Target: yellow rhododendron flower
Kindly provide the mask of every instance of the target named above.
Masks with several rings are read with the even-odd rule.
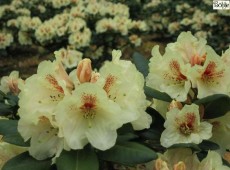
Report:
[[[141,130],[147,128],[149,128],[152,121],[151,116],[146,113],[145,110],[148,104],[143,90],[144,84],[144,78],[140,72],[138,72],[136,68],[130,61],[120,60],[121,55],[121,51],[117,50],[113,50],[112,55],[112,62],[106,62],[100,70],[100,74],[105,80],[104,88],[109,98],[121,106],[122,112],[129,112],[135,116],[136,116],[136,120],[131,122],[135,130]]]
[[[206,122],[200,122],[199,108],[197,105],[193,104],[191,105],[186,105],[180,110],[177,108],[175,108],[166,113],[166,120],[164,124],[165,129],[162,134],[161,137],[160,142],[161,140],[161,145],[165,147],[169,147],[175,144],[184,143],[193,143],[198,144],[202,142],[202,140],[209,139],[212,135],[212,126],[210,123]]]
[[[66,96],[58,105],[56,111],[56,119],[59,126],[61,130],[58,136],[63,136],[70,148],[75,149],[81,149],[88,143],[89,143],[96,148],[101,150],[105,150],[111,148],[115,144],[117,136],[116,130],[123,125],[123,124],[133,120],[132,114],[129,118],[126,113],[123,112],[119,105],[108,98],[106,93],[101,87],[94,83],[86,83],[81,84],[73,91],[71,96]]]

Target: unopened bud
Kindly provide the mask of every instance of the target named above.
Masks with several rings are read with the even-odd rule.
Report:
[[[80,82],[82,83],[86,82],[90,82],[92,74],[91,61],[90,59],[84,59],[80,61],[77,68],[77,76]]]
[[[155,162],[155,169],[158,170],[169,170],[169,169],[166,162],[159,158],[159,160],[158,158]]]
[[[229,164],[230,162],[230,152],[226,152],[223,157]]]
[[[179,162],[178,163],[174,165],[174,169],[172,170],[186,170],[186,166],[184,162],[181,161]]]
[[[179,102],[174,100],[169,104],[168,109],[169,111],[175,108],[178,108],[180,111],[183,107],[183,105]]]

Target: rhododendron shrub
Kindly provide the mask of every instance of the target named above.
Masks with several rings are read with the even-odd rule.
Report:
[[[24,80],[21,79],[18,72],[14,71],[8,76],[2,77],[0,88],[0,145],[20,145],[20,152],[12,152],[11,147],[4,150],[5,157],[1,156],[0,166],[3,170],[14,169],[22,167],[38,170],[51,168],[59,170],[70,169],[90,170],[107,169],[115,169],[120,166],[131,166],[137,169],[141,167],[147,170],[183,170],[188,169],[195,170],[230,169],[229,121],[230,105],[229,48],[220,56],[207,43],[205,39],[197,39],[189,32],[182,32],[176,42],[170,43],[166,46],[164,55],[160,53],[158,45],[152,48],[152,57],[149,61],[139,53],[134,53],[131,61],[121,59],[123,53],[117,49],[112,51],[112,60],[104,62],[97,71],[89,58],[82,59],[81,53],[75,51],[63,49],[55,52],[56,59],[52,61],[43,61],[38,65],[37,73]],[[76,56],[77,60],[73,59],[72,55]]]

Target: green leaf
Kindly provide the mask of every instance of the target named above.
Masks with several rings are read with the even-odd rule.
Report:
[[[98,170],[99,168],[99,163],[97,157],[97,156],[94,151],[86,148],[82,150],[63,151],[60,156],[56,161],[57,169],[58,170]]]
[[[148,162],[157,158],[157,154],[154,151],[147,147],[138,143],[132,142],[122,142],[124,143],[119,143],[117,144],[112,148],[108,150],[104,151],[99,151],[98,154],[100,159],[126,165],[134,165]]]
[[[147,140],[160,140],[161,135],[161,131],[157,129],[151,129],[153,128],[146,130],[142,131],[144,132],[139,133],[139,136]]]
[[[209,103],[205,105],[205,111],[204,118],[207,119],[211,119],[223,116],[224,115],[229,111],[230,111],[230,97],[228,96],[223,96],[221,97],[216,99]]]
[[[25,152],[11,159],[3,166],[2,170],[49,170],[49,169],[51,165],[51,161],[49,160],[47,160],[39,161],[30,156],[28,152]]]
[[[148,64],[149,62],[144,56],[137,52],[134,52],[133,57],[132,55],[133,61],[138,71],[139,71],[144,75],[142,76],[147,77],[148,73],[149,73],[149,69]]]
[[[14,106],[18,105],[18,100],[19,100],[18,96],[11,94],[13,93],[8,93],[5,97],[10,105]]]
[[[3,137],[3,139],[4,141],[15,145],[22,146],[29,146],[29,142],[24,142],[23,138],[21,136],[17,130],[18,122],[17,120],[0,120],[0,133]]]
[[[172,100],[171,97],[167,94],[151,88],[146,86],[145,85],[144,89],[146,96],[149,97],[164,101],[169,102],[173,101]]]
[[[195,102],[194,100],[194,103],[200,105],[198,104],[203,104],[218,100],[222,98],[230,98],[226,95],[222,94],[213,94],[215,95],[208,96],[204,98],[196,100]]]
[[[219,145],[213,142],[207,140],[203,140],[202,143],[201,143],[197,146],[202,150],[207,150],[205,151],[212,150],[216,150],[220,149]]]
[[[117,140],[118,142],[122,142],[132,140],[138,138],[138,136],[132,133],[126,133],[128,134],[118,135]]]
[[[168,149],[179,148],[190,148],[196,151],[200,151],[201,150],[198,146],[197,144],[191,143],[177,143],[179,144],[175,144],[169,147]]]
[[[12,108],[12,107],[6,104],[2,103],[0,103],[0,116],[6,116],[12,113],[13,113]]]

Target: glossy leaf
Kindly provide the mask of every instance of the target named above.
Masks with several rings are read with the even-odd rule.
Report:
[[[56,161],[57,169],[58,170],[98,170],[99,168],[99,163],[97,157],[97,156],[93,150],[87,149],[86,148],[82,150],[63,151],[60,156]]]
[[[133,61],[138,71],[140,71],[143,75],[145,77],[148,75],[149,71],[148,63],[150,62],[144,57],[144,56],[137,52],[134,52],[133,57],[132,55]]]
[[[126,165],[134,165],[142,163],[148,162],[157,158],[157,154],[154,151],[147,147],[138,143],[132,142],[122,142],[124,143],[119,143],[117,144],[112,148],[108,150],[104,151],[100,151],[98,154],[100,159]]]
[[[204,98],[196,100],[196,101],[193,102],[196,104],[203,104],[218,100],[218,99],[225,98],[230,98],[226,95],[222,94],[213,94],[215,95],[208,96]]]
[[[176,148],[190,148],[196,151],[200,151],[201,150],[198,146],[197,144],[191,143],[177,143],[179,144],[175,144],[170,147],[169,148],[169,149]]]
[[[51,165],[51,161],[49,160],[45,160],[39,161],[30,156],[28,152],[25,152],[11,159],[3,166],[2,170],[49,170]]]
[[[3,137],[3,141],[16,145],[21,146],[29,146],[29,142],[24,142],[23,138],[21,136],[17,130],[18,122],[17,120],[0,120],[0,133]]]
[[[151,88],[147,86],[145,86],[144,89],[144,91],[147,97],[153,98],[164,101],[169,102],[173,101],[172,100],[171,97],[167,94]]]
[[[207,119],[211,119],[219,117],[225,115],[229,110],[230,112],[230,97],[226,96],[223,96],[205,105],[205,111],[204,118]]]
[[[220,149],[219,145],[211,141],[205,140],[203,140],[202,143],[201,143],[197,146],[202,150],[207,150],[205,151],[212,150],[216,150]]]

